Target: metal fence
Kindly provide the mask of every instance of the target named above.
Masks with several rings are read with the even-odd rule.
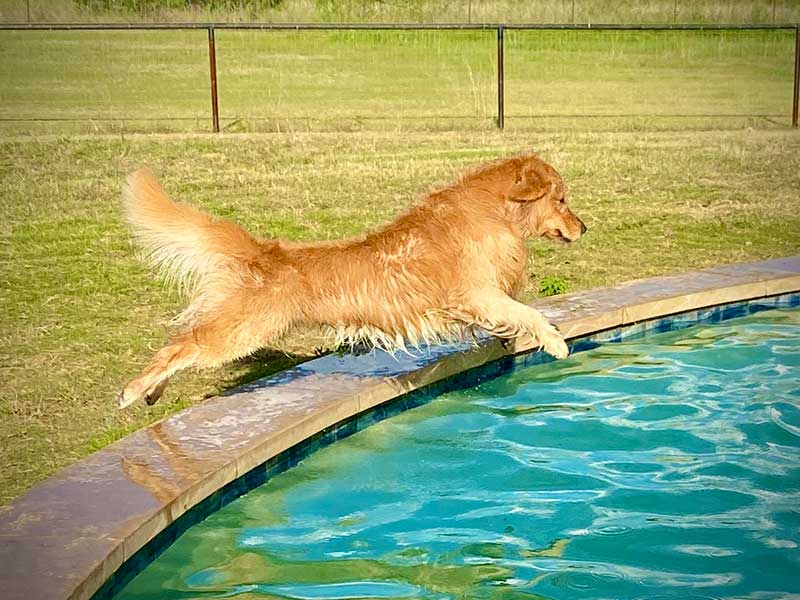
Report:
[[[220,121],[217,76],[216,30],[301,31],[352,31],[356,30],[375,31],[389,30],[410,31],[434,30],[449,31],[479,30],[496,32],[497,46],[496,52],[497,70],[497,103],[496,124],[501,131],[505,125],[504,31],[513,30],[582,31],[726,31],[787,30],[795,32],[793,92],[791,115],[792,128],[798,128],[798,104],[800,97],[800,23],[784,24],[610,24],[477,24],[473,23],[451,24],[336,24],[310,23],[211,23],[89,24],[0,24],[0,30],[27,31],[69,31],[84,30],[99,31],[122,30],[206,30],[208,38],[209,76],[210,81],[212,130],[217,134],[220,130]]]

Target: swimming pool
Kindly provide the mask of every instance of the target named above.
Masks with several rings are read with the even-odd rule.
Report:
[[[469,389],[447,393],[426,404],[379,423],[323,449],[192,527],[116,596],[120,599],[226,597],[249,598],[495,598],[777,598],[800,593],[800,377],[800,310],[774,310],[742,318],[595,348],[562,361],[522,368]]]

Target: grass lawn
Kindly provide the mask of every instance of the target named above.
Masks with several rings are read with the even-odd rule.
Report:
[[[569,248],[535,241],[526,297],[533,297],[542,276],[564,277],[572,290],[714,264],[792,254],[800,251],[800,135],[790,130],[698,132],[512,133],[483,132],[334,133],[58,137],[0,142],[0,215],[0,342],[0,462],[0,499],[5,502],[55,470],[143,425],[237,383],[283,368],[301,358],[269,352],[213,372],[179,375],[159,405],[117,412],[114,395],[126,380],[135,375],[165,338],[165,322],[179,309],[181,301],[141,266],[120,218],[119,189],[125,173],[140,165],[154,166],[171,194],[241,222],[258,235],[313,240],[351,235],[380,224],[437,183],[448,182],[461,168],[495,157],[533,148],[559,168],[571,188],[572,204],[591,230],[583,240]],[[309,356],[321,342],[316,331],[297,333],[279,349]]]
[[[793,36],[785,32],[506,32],[506,132],[495,130],[495,40],[493,32],[271,33],[219,31],[217,36],[222,136],[199,133],[210,129],[206,32],[120,32],[0,32],[0,369],[0,503],[5,503],[45,476],[133,430],[225,388],[285,367],[314,353],[321,343],[318,331],[297,332],[275,350],[210,373],[179,375],[157,407],[116,411],[115,395],[165,340],[165,323],[182,307],[179,299],[141,266],[120,218],[119,189],[126,173],[144,164],[153,167],[172,194],[242,222],[258,235],[313,240],[352,235],[383,223],[434,185],[447,182],[462,168],[504,155],[535,148],[561,171],[572,190],[573,206],[590,228],[589,236],[569,248],[533,242],[528,299],[546,276],[564,278],[573,290],[707,265],[792,254],[800,252],[800,133],[787,129],[791,103]]]

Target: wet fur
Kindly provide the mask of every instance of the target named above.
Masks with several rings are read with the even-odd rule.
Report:
[[[153,264],[186,289],[191,300],[188,307],[176,318],[176,332],[140,377],[129,383],[120,396],[120,407],[145,398],[151,404],[161,395],[171,375],[190,366],[211,367],[245,356],[281,337],[294,325],[312,323],[330,326],[338,343],[368,342],[391,351],[418,344],[465,337],[477,326],[503,338],[531,337],[557,358],[568,352],[561,336],[537,311],[512,299],[522,284],[527,261],[526,237],[543,236],[562,241],[575,241],[585,230],[583,223],[566,207],[564,183],[554,169],[533,155],[492,162],[466,174],[453,184],[428,194],[421,202],[376,232],[343,241],[304,244],[254,237],[232,222],[218,219],[190,205],[171,201],[149,171],[137,171],[129,176],[122,192],[126,217]]]

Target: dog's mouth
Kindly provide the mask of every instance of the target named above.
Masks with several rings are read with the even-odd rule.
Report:
[[[569,238],[565,237],[561,232],[556,230],[557,231],[550,231],[545,234],[546,237],[552,241],[564,244],[568,244],[572,242]]]

